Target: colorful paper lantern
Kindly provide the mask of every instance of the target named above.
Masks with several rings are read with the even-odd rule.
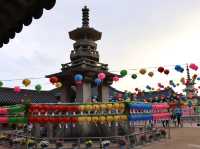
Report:
[[[99,120],[101,123],[105,123],[106,121],[106,117],[104,116],[99,116]]]
[[[20,93],[21,92],[21,88],[19,86],[15,86],[14,89],[15,94],[16,93]]]
[[[22,84],[26,87],[30,85],[31,83],[32,82],[28,79],[24,79],[22,82]]]
[[[100,108],[102,111],[106,109],[107,105],[106,107],[106,104],[100,104]]]
[[[120,104],[118,103],[114,103],[113,106],[114,109],[119,110],[120,108]]]
[[[119,77],[118,76],[114,76],[113,79],[113,81],[117,82],[118,80],[119,82]]]
[[[59,81],[58,77],[54,76],[52,77],[50,77],[49,81],[53,84],[57,83]]]
[[[92,120],[90,120],[94,123],[97,123],[99,120],[100,119],[96,116],[92,116]]]
[[[114,120],[113,116],[106,116],[106,121],[108,122],[112,122]]]
[[[95,108],[92,108],[96,111],[100,111],[100,105],[96,104],[92,106]]]
[[[74,76],[74,80],[77,81],[82,81],[83,79],[83,75],[81,74],[77,74]]]
[[[198,66],[196,64],[192,63],[189,65],[189,69],[190,68],[196,71],[198,70]]]
[[[58,88],[62,87],[62,83],[61,82],[57,82],[55,86]]]
[[[165,69],[164,72],[164,74],[168,75],[170,72],[168,69]]]
[[[41,92],[42,86],[39,84],[35,86],[35,90],[39,92],[40,90]]]
[[[149,72],[148,75],[149,77],[153,77],[154,73],[153,72]]]
[[[146,69],[143,68],[139,70],[140,74],[144,75],[146,73]]]
[[[101,80],[104,80],[106,76],[105,73],[102,72],[98,74],[98,78]]]
[[[107,110],[111,111],[113,109],[113,105],[111,104],[106,104],[107,108]]]
[[[137,77],[137,75],[136,74],[132,74],[131,78],[132,76],[132,79],[136,79]]]
[[[164,67],[160,66],[162,67],[158,67],[158,72],[162,73],[164,71]]]
[[[128,72],[126,71],[128,70],[121,70],[120,73],[121,77],[122,77],[126,76]]]
[[[193,81],[194,80],[197,78],[197,74],[194,74],[192,77]]]
[[[176,65],[175,68],[175,70],[181,73],[183,73],[184,70],[185,69],[180,66],[182,65]]]

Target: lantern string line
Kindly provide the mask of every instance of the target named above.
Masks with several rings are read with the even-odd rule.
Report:
[[[25,78],[15,78],[17,79],[3,79],[1,80],[0,78],[0,81],[4,81],[6,82],[9,81],[7,82],[12,81],[20,81],[25,79]],[[49,78],[43,77],[26,77],[26,80],[27,79],[34,80],[47,79]],[[142,67],[140,68],[135,68],[125,69],[129,71],[132,70],[136,71],[141,69]],[[161,67],[165,68],[168,67],[166,68],[170,67],[173,67],[177,65],[164,65]],[[155,69],[159,67],[151,66],[153,67],[143,67],[145,69]],[[112,70],[109,72],[119,72],[122,70]],[[180,64],[180,66],[184,66],[184,67],[189,63],[184,63],[186,64]],[[131,75],[129,72],[127,75]],[[137,74],[141,74],[139,73],[134,73]],[[198,64],[197,62],[196,64]]]

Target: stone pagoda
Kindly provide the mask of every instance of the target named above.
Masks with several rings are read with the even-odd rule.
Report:
[[[45,77],[49,78],[55,76],[59,78],[63,85],[59,90],[60,96],[61,101],[66,102],[91,102],[91,96],[97,96],[99,102],[106,101],[109,97],[109,87],[113,82],[112,78],[117,75],[112,73],[108,72],[108,65],[99,62],[99,53],[97,50],[97,45],[95,42],[101,39],[102,33],[93,28],[89,24],[89,9],[85,6],[82,10],[82,27],[77,28],[69,32],[70,39],[74,40],[73,48],[74,48],[71,52],[70,56],[71,62],[62,65],[61,72],[54,74],[52,74]],[[106,78],[100,86],[97,86],[94,81],[100,71],[106,74]],[[81,86],[77,87],[74,80],[74,76],[77,74],[81,74],[83,77],[83,81]]]

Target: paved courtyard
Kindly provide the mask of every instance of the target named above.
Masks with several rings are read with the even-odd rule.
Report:
[[[147,145],[141,149],[200,149],[200,128],[172,128],[171,131],[171,139],[169,140],[164,140],[160,142],[148,145]]]

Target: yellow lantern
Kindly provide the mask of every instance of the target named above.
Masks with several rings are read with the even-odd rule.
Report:
[[[114,115],[114,121],[116,122],[120,121],[120,116],[116,115],[115,117]]]
[[[90,117],[86,117],[86,121],[89,122],[93,121],[92,120],[92,118]]]
[[[57,82],[55,86],[58,88],[62,87],[62,83],[61,82]]]
[[[104,116],[100,116],[99,119],[100,122],[103,123],[106,121],[106,117]]]
[[[28,79],[24,79],[22,82],[25,87],[29,86],[31,83],[32,82]]]
[[[97,116],[93,116],[92,118],[92,122],[97,123],[99,119],[98,118]]]
[[[100,111],[100,106],[98,104],[94,104],[96,105],[92,105],[94,106],[94,110],[96,111]]]
[[[125,107],[125,104],[124,103],[120,103],[119,105],[119,109],[120,111],[124,111]]]
[[[114,120],[113,116],[107,116],[106,118],[107,122],[112,122]]]
[[[100,104],[100,108],[101,110],[105,110],[106,108],[106,104]]]
[[[120,106],[120,104],[118,103],[114,103],[113,105],[114,109],[119,110]]]
[[[85,106],[83,105],[79,105],[79,109],[82,113],[85,109]]]
[[[121,115],[120,118],[121,121],[127,121],[128,119],[127,115]]]
[[[113,108],[113,105],[111,104],[107,104],[107,108],[110,112]]]
[[[92,105],[85,105],[85,111],[91,111],[92,109]]]
[[[84,117],[78,117],[78,121],[81,123],[85,122],[86,120],[86,118]]]

